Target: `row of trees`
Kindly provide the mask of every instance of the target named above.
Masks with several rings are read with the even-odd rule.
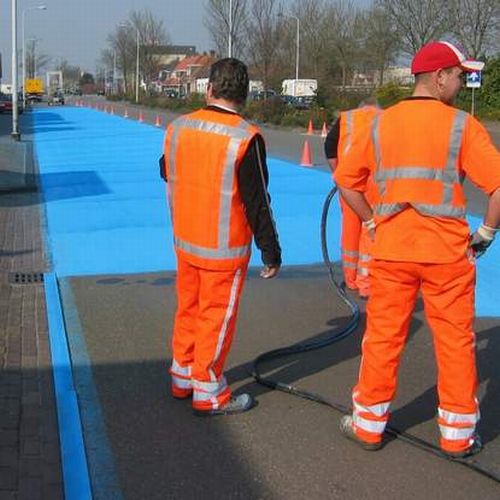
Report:
[[[232,54],[249,62],[267,86],[275,87],[281,79],[293,75],[296,18],[300,23],[300,76],[314,78],[325,84],[347,85],[352,73],[373,70],[378,71],[380,84],[384,79],[384,71],[400,57],[410,56],[429,40],[443,38],[459,43],[472,58],[499,50],[500,24],[500,3],[496,0],[375,0],[371,7],[357,8],[352,0],[296,0],[288,10],[282,0],[232,0]],[[227,54],[229,31],[229,0],[206,0],[206,25],[211,34],[212,40],[220,54]]]

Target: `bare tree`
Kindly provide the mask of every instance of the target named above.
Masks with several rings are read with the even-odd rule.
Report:
[[[43,53],[37,49],[37,39],[32,39],[27,42],[26,48],[26,74],[27,78],[35,78],[43,70],[47,67],[51,59],[48,55]]]
[[[500,4],[499,0],[450,0],[449,4],[450,6],[451,31],[468,55],[475,58],[485,54],[496,43],[498,49],[500,33]]]
[[[109,34],[107,39],[108,43],[108,53],[103,55],[103,62],[109,66],[110,62],[110,52],[113,53],[113,59],[116,54],[116,66],[123,76],[124,84],[124,91],[127,92],[127,89],[132,88],[132,84],[131,80],[135,71],[136,49],[136,33],[134,29],[124,27],[123,25],[118,25],[113,33]]]
[[[242,57],[245,49],[245,28],[247,16],[246,4],[245,0],[232,0],[232,22],[230,23],[230,15],[229,10],[230,4],[229,0],[207,0],[205,5],[206,15],[204,23],[210,33],[213,42],[218,53],[222,56],[227,56],[228,51],[230,24],[232,37],[232,55],[235,57]]]
[[[265,88],[269,88],[273,72],[276,72],[279,49],[282,38],[283,27],[282,4],[281,0],[251,0],[251,4],[247,26],[247,37],[249,44],[249,52],[248,56],[263,82]]]
[[[77,85],[81,77],[82,71],[80,67],[71,65],[67,60],[63,59],[55,66],[55,70],[61,71],[63,76],[63,81],[65,86]]]
[[[400,47],[401,40],[399,35],[387,12],[377,6],[371,8],[363,13],[362,28],[363,48],[363,54],[367,59],[368,65],[379,72],[379,83],[381,86],[384,82],[384,73],[389,64],[393,62]]]
[[[155,55],[157,47],[168,44],[169,37],[162,21],[156,19],[152,12],[147,9],[140,11],[132,11],[129,17],[128,24],[134,29],[134,33],[138,32],[139,36],[140,52],[140,70],[145,81],[148,82],[157,77],[159,70],[159,64],[158,59]]]
[[[341,75],[342,87],[346,88],[348,72],[354,68],[359,60],[359,50],[360,12],[355,8],[352,0],[338,0],[326,10],[326,20],[328,28],[329,42],[328,50],[335,59],[341,70]]]
[[[448,0],[376,0],[375,4],[386,12],[390,19],[397,29],[402,41],[402,48],[404,52],[411,55],[418,51],[422,45],[434,39],[438,39],[450,30],[450,20],[448,6]]]

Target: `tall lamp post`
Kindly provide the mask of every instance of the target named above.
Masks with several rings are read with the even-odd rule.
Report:
[[[26,70],[26,49],[25,44],[26,46],[25,31],[25,17],[27,12],[33,10],[45,10],[47,9],[46,5],[40,5],[38,6],[34,6],[23,9],[22,16],[22,59],[23,57],[22,66],[22,84],[23,110],[25,107],[25,92]]]
[[[135,98],[135,102],[138,103],[139,101],[139,71],[140,63],[139,65],[140,59],[140,50],[139,39],[140,35],[139,30],[136,26],[136,77]]]
[[[281,13],[277,15],[280,17],[288,17],[294,19],[296,22],[296,56],[295,79],[298,80],[299,78],[299,69],[300,47],[300,19],[296,16]]]
[[[232,0],[229,0],[229,21],[228,26],[229,24],[228,45],[228,57],[232,57],[232,47],[233,27],[233,17]]]
[[[12,130],[11,135],[12,139],[19,141],[20,139],[18,116],[18,95],[17,88],[18,84],[17,71],[17,0],[12,0],[11,6],[12,12],[12,89]]]

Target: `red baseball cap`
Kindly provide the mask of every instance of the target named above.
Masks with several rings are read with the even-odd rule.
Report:
[[[468,60],[462,52],[454,45],[445,41],[433,41],[423,46],[415,55],[412,61],[411,68],[412,74],[426,73],[456,66],[467,72],[476,71],[481,71],[484,66],[484,62]]]

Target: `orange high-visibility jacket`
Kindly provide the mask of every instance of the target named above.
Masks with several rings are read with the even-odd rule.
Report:
[[[168,180],[170,205],[176,253],[192,264],[207,269],[235,269],[248,261],[251,249],[252,232],[247,221],[244,206],[239,193],[237,172],[252,139],[260,133],[258,128],[248,123],[239,115],[202,109],[174,120],[167,128],[164,147],[165,167]]]
[[[458,163],[467,114],[452,107],[444,107],[438,118],[439,123],[432,122],[433,135],[417,133],[428,119],[427,107],[413,108],[413,115],[409,121],[406,108],[402,106],[394,106],[374,119],[372,136],[375,159],[375,169],[374,178],[378,192],[374,212],[376,220],[381,221],[398,213],[410,206],[425,216],[465,219],[465,197],[462,186],[463,176]],[[412,130],[411,123],[416,124],[416,131]]]

